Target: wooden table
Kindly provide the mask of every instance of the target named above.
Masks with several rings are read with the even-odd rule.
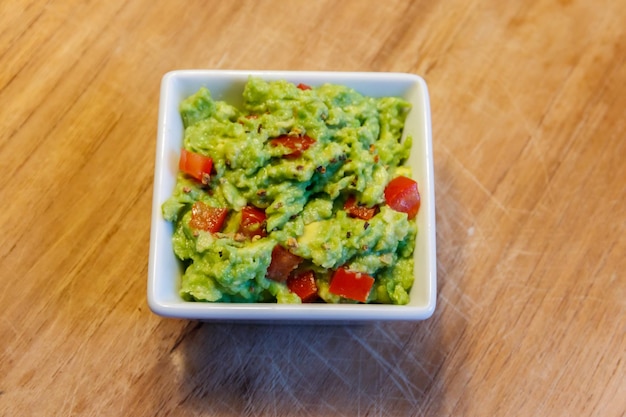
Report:
[[[626,406],[626,0],[436,1],[175,1],[155,0],[90,2],[25,0],[0,2],[0,284],[0,416],[300,415],[305,416],[624,416]],[[159,84],[165,71],[184,68],[394,71],[416,73],[426,78],[431,94],[437,202],[438,305],[433,317],[425,322],[327,326],[228,324],[190,322],[159,318],[146,307],[146,285]]]

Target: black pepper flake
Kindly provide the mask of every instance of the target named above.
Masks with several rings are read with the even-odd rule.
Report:
[[[257,129],[257,133],[260,133],[263,127],[262,124],[259,124]]]
[[[368,229],[370,225],[369,222],[365,222],[363,228],[364,226],[365,231],[366,230]]]
[[[218,252],[220,258],[221,257],[223,256],[223,252],[221,251]]]
[[[349,230],[346,234],[346,238],[349,239],[351,237],[351,233]]]
[[[326,167],[322,166],[318,166],[316,169],[316,171],[322,174],[324,174],[326,171]]]

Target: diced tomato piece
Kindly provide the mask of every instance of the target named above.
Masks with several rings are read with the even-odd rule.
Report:
[[[296,87],[304,91],[305,90],[310,90],[312,89],[309,85],[301,83],[299,83]]]
[[[415,217],[419,210],[421,201],[417,182],[405,176],[398,176],[389,182],[384,191],[386,202],[391,208],[397,211],[407,213],[410,220]]]
[[[202,202],[198,201],[193,204],[191,219],[189,223],[190,227],[195,229],[207,231],[213,233],[219,232],[221,229],[227,216],[228,209],[224,208],[218,208],[209,206]]]
[[[378,207],[366,207],[368,206],[358,204],[355,197],[351,194],[346,201],[344,205],[344,209],[350,216],[358,218],[365,220],[370,220],[376,213]]]
[[[375,280],[369,275],[365,273],[349,270],[344,267],[341,267],[333,273],[329,288],[329,292],[350,299],[365,303]]]
[[[286,280],[291,272],[302,262],[302,258],[290,252],[280,245],[276,245],[273,250],[271,262],[268,268],[266,276],[270,279],[282,282]]]
[[[259,236],[263,237],[267,235],[265,228],[266,215],[264,211],[253,206],[244,206],[241,211],[242,216],[238,231],[246,236],[251,238],[255,236]]]
[[[270,144],[273,146],[283,146],[291,150],[286,154],[282,156],[289,158],[294,158],[298,157],[306,150],[315,143],[315,139],[309,138],[311,137],[305,135],[299,136],[282,135],[277,137],[270,140]]]
[[[213,165],[213,162],[211,158],[197,153],[192,152],[182,148],[179,163],[179,169],[204,184],[208,184]]]
[[[311,271],[307,271],[289,276],[286,283],[290,291],[298,296],[305,303],[314,302],[318,297],[318,290],[315,279],[314,273]]]

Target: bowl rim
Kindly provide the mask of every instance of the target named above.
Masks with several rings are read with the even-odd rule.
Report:
[[[165,317],[182,319],[252,321],[301,321],[344,322],[377,320],[382,321],[400,320],[407,321],[424,320],[433,315],[436,305],[437,277],[434,172],[431,118],[428,88],[424,79],[416,74],[396,72],[305,71],[304,71],[183,69],[166,72],[161,81],[154,174],[147,288],[148,307],[156,314]],[[171,234],[163,233],[166,222],[162,217],[161,204],[172,192],[164,190],[163,181],[166,176],[166,145],[170,143],[172,135],[182,136],[182,132],[172,132],[172,119],[180,118],[179,113],[173,114],[172,108],[178,108],[181,87],[185,85],[244,82],[250,76],[257,76],[268,80],[285,79],[292,82],[298,80],[313,85],[327,82],[351,86],[362,85],[404,88],[405,95],[408,88],[416,89],[414,107],[418,107],[421,124],[420,141],[416,140],[417,135],[412,132],[414,140],[413,148],[419,145],[423,163],[420,190],[422,197],[422,221],[417,238],[425,238],[426,289],[425,302],[417,305],[345,304],[287,304],[265,303],[209,303],[184,301],[179,297],[164,297],[159,290],[164,281],[159,245],[163,245],[166,237],[171,241]]]

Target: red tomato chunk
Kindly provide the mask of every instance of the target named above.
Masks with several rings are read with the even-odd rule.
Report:
[[[344,205],[344,210],[352,217],[359,218],[365,220],[370,220],[376,213],[377,207],[369,207],[362,205],[358,204],[355,197],[351,195],[346,201]]]
[[[193,204],[192,209],[192,215],[189,224],[191,228],[207,231],[213,233],[219,232],[221,229],[227,216],[228,210],[225,208],[219,208],[211,207],[202,202],[198,201]]]
[[[397,211],[407,213],[409,219],[413,219],[417,214],[419,210],[421,200],[417,182],[405,176],[399,176],[390,181],[384,191],[386,203],[392,208]]]
[[[315,281],[315,277],[313,271],[306,271],[298,274],[292,275],[288,278],[286,283],[289,290],[297,295],[301,299],[303,303],[307,303],[316,301],[318,297],[318,289]]]
[[[250,238],[257,236],[263,237],[267,235],[265,228],[266,215],[264,211],[253,206],[244,206],[241,211],[242,217],[238,232]]]
[[[300,82],[297,86],[297,88],[304,91],[306,90],[310,90],[312,89],[309,85],[301,83]]]
[[[294,158],[298,157],[306,150],[315,143],[315,139],[309,138],[311,137],[305,135],[299,136],[281,135],[269,141],[272,146],[283,146],[289,149],[289,152],[284,155],[285,158]]]
[[[204,184],[208,184],[213,165],[212,158],[189,151],[183,148],[181,151],[179,162],[179,169],[190,176]]]
[[[282,282],[286,280],[291,272],[302,262],[302,258],[290,252],[286,249],[279,245],[276,245],[272,252],[271,262],[266,273],[267,278],[277,281]]]
[[[329,291],[334,294],[357,301],[365,303],[375,280],[369,274],[349,270],[343,267],[341,267],[335,271],[330,282]]]

